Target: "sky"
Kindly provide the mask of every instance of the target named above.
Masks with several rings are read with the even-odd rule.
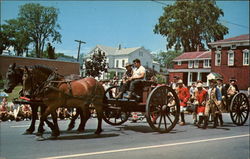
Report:
[[[175,1],[159,1],[157,2],[148,0],[142,1],[88,1],[82,0],[74,1],[70,0],[52,1],[33,1],[29,0],[27,1],[23,0],[19,1],[7,0],[1,0],[1,24],[4,24],[4,21],[13,18],[17,18],[19,10],[19,6],[28,3],[39,3],[44,6],[52,6],[59,9],[58,24],[62,27],[59,31],[62,36],[62,43],[57,44],[57,43],[52,44],[55,48],[56,52],[61,52],[67,55],[77,57],[78,47],[79,44],[74,40],[81,40],[87,43],[86,44],[82,44],[80,52],[86,54],[92,50],[97,44],[113,47],[118,47],[119,43],[124,48],[138,47],[142,46],[147,49],[153,52],[166,51],[166,41],[164,37],[159,34],[154,34],[153,30],[158,21],[159,17],[163,14],[163,7],[167,4],[173,4]],[[217,1],[216,5],[224,11],[224,17],[220,18],[221,23],[229,28],[229,33],[223,38],[228,38],[244,34],[249,34],[249,1],[245,0],[246,1]]]

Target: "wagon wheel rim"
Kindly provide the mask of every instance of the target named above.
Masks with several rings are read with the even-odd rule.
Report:
[[[233,122],[235,124],[239,126],[244,125],[248,118],[249,114],[249,103],[248,99],[246,95],[242,93],[237,93],[232,99],[230,106],[231,110],[230,111],[230,115]]]
[[[114,126],[123,124],[125,122],[128,120],[129,116],[130,113],[122,110],[120,106],[116,104],[108,104],[107,103],[106,108],[103,114],[103,118],[105,122],[109,124]],[[106,100],[107,99],[113,99],[115,98],[113,97],[117,95],[119,91],[118,90],[119,86],[113,86],[109,88],[105,91]]]
[[[165,133],[171,131],[175,126],[178,121],[179,117],[180,108],[179,107],[179,101],[177,96],[174,90],[169,87],[165,86],[159,86],[161,87],[156,87],[150,94],[147,101],[146,111],[146,115],[147,121],[152,129],[161,133]]]

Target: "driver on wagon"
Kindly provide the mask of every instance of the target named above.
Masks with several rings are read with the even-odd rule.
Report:
[[[141,65],[141,61],[138,59],[134,59],[136,60],[133,60],[134,67],[135,67],[133,71],[133,75],[127,79],[130,81],[131,81],[129,88],[128,95],[124,97],[130,99],[134,96],[138,96],[135,93],[135,88],[136,88],[135,86],[139,84],[139,83],[145,79],[146,72],[145,68]]]

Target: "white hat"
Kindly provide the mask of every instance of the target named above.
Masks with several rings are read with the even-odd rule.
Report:
[[[203,84],[202,83],[198,83],[196,87],[203,87]]]
[[[181,80],[182,79],[178,80],[178,82],[176,83],[181,84],[184,82]]]

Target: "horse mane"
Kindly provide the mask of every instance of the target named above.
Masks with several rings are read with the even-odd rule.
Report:
[[[34,71],[38,71],[48,75],[49,74],[50,74],[55,70],[50,67],[43,65],[38,64],[38,65],[31,66],[32,70]]]

